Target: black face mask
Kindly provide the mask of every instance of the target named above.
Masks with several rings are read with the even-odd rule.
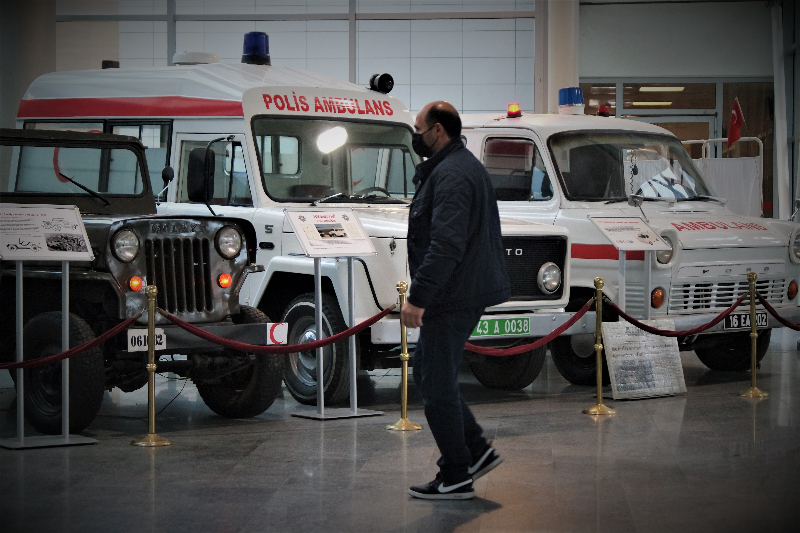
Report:
[[[432,129],[432,127],[424,132],[420,133],[412,133],[412,149],[421,157],[428,158],[433,155],[432,148],[426,145],[422,137],[426,133]]]

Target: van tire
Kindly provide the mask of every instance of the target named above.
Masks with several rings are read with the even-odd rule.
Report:
[[[283,359],[280,355],[255,354],[255,362],[246,368],[209,383],[197,382],[196,386],[199,394],[209,408],[218,415],[228,418],[249,418],[261,414],[271,406],[281,389]],[[269,323],[268,317],[258,309],[241,305],[239,314],[231,317],[235,324]]]
[[[317,405],[316,350],[305,352],[286,353],[284,367],[284,382],[288,391],[300,403],[308,405]],[[349,383],[350,371],[348,357],[348,339],[344,339],[323,349],[324,358],[323,363],[324,399],[326,404],[341,404],[349,398]],[[313,292],[298,296],[290,302],[284,313],[282,321],[288,323],[288,344],[300,344],[318,339],[315,332],[315,301]],[[322,294],[322,315],[323,331],[327,337],[341,332],[347,329],[337,301],[332,295]]]
[[[720,335],[720,342],[710,348],[697,348],[695,352],[700,361],[710,369],[721,371],[747,371],[751,369],[751,345],[749,333],[726,334]],[[759,331],[756,343],[756,355],[757,363],[763,359],[768,349],[771,337],[771,329]]]
[[[519,390],[531,385],[541,371],[546,357],[546,345],[537,349],[510,356],[491,356],[476,354],[469,364],[470,368],[478,381],[487,388],[505,390]],[[526,338],[521,341],[528,344],[535,339]]]
[[[102,346],[96,346],[71,358],[69,365],[69,408],[70,420],[69,433],[79,433],[90,425],[99,411],[105,391],[105,373]],[[39,432],[50,435],[62,434],[61,420],[62,412],[61,362],[24,369],[25,418]],[[62,312],[46,312],[33,317],[25,326],[23,332],[24,360],[30,360],[62,353],[61,322]],[[95,339],[95,335],[85,320],[70,312],[69,319],[69,346],[76,347]]]
[[[563,377],[572,384],[588,386],[596,385],[596,354],[594,348],[595,341],[593,332],[579,335],[565,336],[559,336],[550,343],[551,353],[554,363]],[[610,381],[604,349],[602,355],[602,385],[609,385]],[[568,312],[577,312],[586,304],[587,299],[570,301],[566,308]],[[604,311],[603,316],[604,321],[611,320],[611,316]],[[595,310],[594,305],[589,310]]]

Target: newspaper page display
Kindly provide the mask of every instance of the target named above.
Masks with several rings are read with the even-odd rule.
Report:
[[[671,247],[663,241],[658,233],[647,225],[640,217],[590,217],[591,220],[618,250],[623,251],[671,250]]]
[[[308,257],[342,257],[376,255],[376,252],[371,241],[355,213],[349,210],[333,210],[324,212],[314,211],[287,211],[286,215],[305,252]]]
[[[648,333],[621,319],[619,322],[604,322],[602,326],[603,332],[603,340],[611,383],[613,399],[636,399],[678,394],[687,392],[676,338],[658,336]],[[669,319],[642,321],[658,329],[674,330],[674,322]]]
[[[78,208],[74,206],[46,205],[42,204],[10,204],[2,203],[0,207],[0,258],[7,260],[52,260],[63,261],[90,260],[94,258]]]

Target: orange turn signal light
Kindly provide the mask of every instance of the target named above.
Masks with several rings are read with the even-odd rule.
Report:
[[[664,290],[660,288],[657,288],[652,291],[651,296],[651,306],[656,309],[660,308],[663,305],[665,296]]]
[[[507,118],[516,118],[521,116],[521,111],[519,103],[509,103],[507,107]]]
[[[230,274],[224,273],[219,276],[218,281],[219,286],[223,288],[227,288],[231,286],[232,282],[232,278]]]
[[[137,276],[132,276],[134,277],[131,277],[128,284],[131,290],[137,292],[141,290],[143,286],[143,281],[141,277]]]
[[[794,300],[796,297],[798,293],[798,283],[794,280],[790,282],[787,292],[787,295],[789,300]]]

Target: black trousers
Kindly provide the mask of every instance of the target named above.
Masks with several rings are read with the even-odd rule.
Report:
[[[422,396],[427,421],[441,454],[438,464],[443,478],[446,482],[456,482],[466,479],[469,465],[485,450],[487,442],[480,427],[460,393],[458,381],[458,372],[463,353],[464,345],[484,311],[480,308],[453,311],[432,316],[424,315],[419,338],[414,352],[413,367],[413,376],[415,384]]]

